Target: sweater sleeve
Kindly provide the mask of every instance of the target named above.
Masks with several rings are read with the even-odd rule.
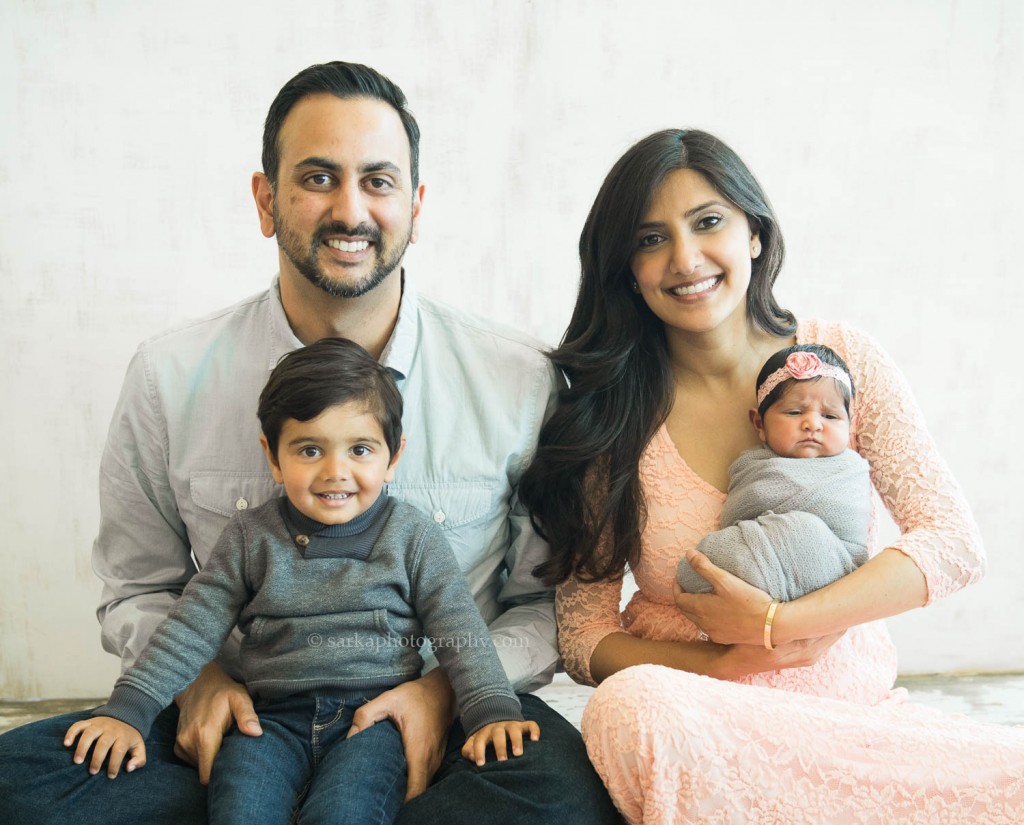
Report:
[[[872,483],[902,533],[890,546],[903,552],[917,564],[926,579],[929,603],[979,580],[985,572],[985,556],[980,533],[963,494],[938,451],[907,382],[888,354],[870,337],[845,325],[810,322],[801,325],[801,338],[831,346],[848,362],[856,389],[853,436],[855,449],[870,462]]]
[[[461,721],[467,736],[489,723],[508,720],[523,720],[520,702],[508,681],[486,625],[475,603],[453,553],[439,529],[431,522],[424,520],[409,560],[410,586],[414,608],[434,651],[454,690]]]
[[[146,736],[156,716],[186,687],[197,677],[201,669],[215,657],[229,635],[250,595],[245,569],[246,545],[242,516],[236,516],[223,531],[204,569],[192,578],[166,618],[155,631],[136,663],[119,678],[108,702],[94,711],[92,715],[110,716],[130,724]]]

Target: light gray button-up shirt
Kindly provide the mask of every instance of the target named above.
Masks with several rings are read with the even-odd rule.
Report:
[[[170,330],[142,344],[131,361],[111,425],[100,471],[101,523],[93,551],[93,567],[105,584],[98,613],[104,649],[121,656],[124,669],[134,661],[197,567],[202,566],[231,515],[282,494],[268,470],[259,442],[257,401],[271,369],[285,353],[302,346],[287,322],[275,277],[270,289],[217,313]],[[548,557],[548,547],[535,533],[514,492],[534,449],[539,429],[555,401],[559,381],[534,340],[417,294],[406,278],[398,321],[381,359],[395,377],[404,399],[403,426],[408,442],[389,493],[418,507],[435,521],[451,544],[514,689],[525,692],[548,683],[558,662],[552,591],[532,576],[532,567]],[[224,647],[219,662],[238,677],[237,635]]]

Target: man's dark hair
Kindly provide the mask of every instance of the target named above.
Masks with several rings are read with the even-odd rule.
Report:
[[[805,352],[815,354],[822,362],[842,369],[850,379],[850,389],[840,383],[839,387],[847,414],[850,415],[850,406],[854,393],[853,380],[848,367],[844,360],[828,346],[815,344],[796,345],[782,349],[773,354],[765,363],[758,374],[755,387],[759,388],[771,374],[783,366],[790,355],[796,352]],[[768,409],[783,395],[796,379],[789,378],[779,383],[764,399],[758,406],[758,414],[763,417]]]
[[[272,186],[276,185],[280,158],[279,132],[289,112],[300,100],[311,95],[328,93],[342,99],[367,98],[379,100],[392,106],[399,115],[408,138],[410,150],[410,171],[413,189],[417,188],[420,131],[403,92],[395,83],[372,68],[359,64],[334,61],[329,63],[313,65],[300,72],[285,84],[272,103],[265,120],[262,157],[263,169]]]
[[[332,406],[354,402],[363,403],[380,424],[392,461],[399,449],[402,433],[402,397],[388,369],[375,360],[364,348],[345,338],[325,338],[307,347],[290,352],[278,362],[260,396],[257,413],[271,453],[276,457],[281,430],[288,419],[308,422]]]

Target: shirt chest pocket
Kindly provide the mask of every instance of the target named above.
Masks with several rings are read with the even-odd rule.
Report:
[[[190,511],[185,518],[193,554],[201,567],[205,563],[213,547],[231,516],[240,511],[256,507],[281,494],[281,490],[269,472],[219,471],[196,471],[190,474]]]
[[[506,520],[507,504],[499,499],[501,487],[497,482],[486,480],[475,481],[426,483],[394,482],[388,485],[388,493],[397,499],[407,502],[426,514],[441,528],[464,569],[472,556],[485,550],[494,531],[494,522]]]

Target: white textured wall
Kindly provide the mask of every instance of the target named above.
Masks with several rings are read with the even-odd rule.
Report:
[[[724,137],[752,164],[778,209],[791,253],[779,285],[782,300],[799,314],[851,320],[881,338],[909,375],[942,449],[968,493],[987,540],[991,564],[986,582],[937,606],[892,621],[906,671],[1024,669],[1024,581],[1020,365],[1024,164],[1024,11],[1016,0],[888,2],[718,2],[596,3],[591,0],[423,2],[196,2],[6,0],[0,6],[0,338],[4,401],[0,414],[5,473],[0,478],[0,697],[105,695],[116,671],[116,659],[101,652],[93,608],[100,590],[88,560],[98,518],[95,482],[102,443],[125,366],[137,342],[177,320],[216,308],[265,287],[276,265],[275,244],[260,237],[248,179],[259,163],[262,117],[282,82],[309,63],[339,58],[368,62],[404,86],[423,129],[423,178],[427,186],[421,241],[407,260],[422,289],[556,341],[569,316],[577,277],[575,246],[586,211],[608,167],[633,140],[664,126],[701,126]]]

